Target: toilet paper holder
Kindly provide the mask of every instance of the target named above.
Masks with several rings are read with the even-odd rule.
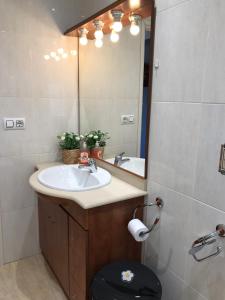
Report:
[[[133,214],[133,219],[136,219],[136,214],[138,209],[148,207],[156,206],[160,209],[162,209],[164,205],[164,201],[161,198],[157,197],[155,201],[155,203],[151,203],[147,204],[139,205],[134,209]],[[159,223],[160,219],[159,217],[156,217],[153,223],[148,229],[148,231],[143,232],[139,235],[141,236],[145,236],[144,235],[148,234],[153,231],[157,224]]]

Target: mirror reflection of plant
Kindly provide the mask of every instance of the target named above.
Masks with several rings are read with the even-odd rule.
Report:
[[[59,143],[60,148],[64,150],[69,150],[80,149],[80,142],[82,138],[83,137],[79,135],[72,132],[66,132],[62,134],[57,136]]]
[[[108,132],[104,132],[100,130],[93,130],[84,135],[85,142],[86,142],[89,149],[93,149],[95,147],[96,143],[97,142],[98,142],[100,147],[105,147],[107,139],[110,139],[109,133]]]

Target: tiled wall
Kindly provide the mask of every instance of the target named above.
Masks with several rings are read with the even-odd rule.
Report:
[[[114,157],[117,153],[125,152],[129,156],[137,156],[139,147],[139,124],[140,120],[143,89],[141,83],[143,79],[144,53],[144,23],[142,33],[135,37],[130,34],[129,27],[124,28],[120,35],[120,39],[118,43],[114,44],[110,41],[110,34],[104,36],[104,46],[100,49],[96,48],[93,41],[89,41],[88,45],[84,47],[80,46],[80,96],[81,118],[81,132],[84,133],[90,130],[99,129],[109,132],[111,139],[108,141],[105,153],[105,157]],[[132,114],[135,116],[135,123],[128,125],[121,125],[121,115]]]
[[[39,252],[36,198],[28,183],[29,176],[33,173],[35,163],[53,160],[57,157],[56,135],[66,130],[77,130],[77,57],[72,57],[59,62],[44,60],[43,56],[52,50],[62,47],[69,50],[77,47],[75,39],[64,37],[61,32],[74,23],[73,19],[76,14],[75,1],[45,0],[32,1],[28,0],[0,0],[0,119],[1,123],[0,132],[0,238],[0,265]],[[26,117],[27,127],[25,131],[3,131],[2,117]]]
[[[163,288],[163,300],[220,300],[224,298],[225,292],[225,250],[219,256],[200,263],[195,262],[188,252],[193,241],[198,237],[214,230],[217,224],[225,222],[225,177],[218,173],[220,146],[225,140],[225,62],[224,58],[225,48],[224,30],[225,24],[225,0],[157,0],[156,46],[155,58],[160,60],[160,68],[154,72],[153,100],[150,143],[150,160],[149,201],[153,201],[156,196],[161,196],[166,203],[162,213],[160,226],[151,236],[145,245],[145,263],[155,270],[162,282]],[[154,211],[150,209],[147,220],[150,225]],[[215,245],[208,250],[215,251]]]

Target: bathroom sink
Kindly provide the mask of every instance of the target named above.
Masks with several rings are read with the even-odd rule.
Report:
[[[125,162],[120,165],[120,168],[122,168],[139,175],[142,176],[146,175],[145,174],[145,159],[136,157],[123,157],[123,159],[129,158],[129,161]],[[105,161],[112,163],[113,165],[114,163],[115,158],[110,158]]]
[[[111,176],[109,172],[101,168],[98,168],[96,173],[91,173],[86,169],[79,169],[77,165],[60,165],[45,169],[38,174],[38,179],[40,183],[47,187],[54,189],[73,192],[78,192],[91,190],[100,188],[110,183],[111,179]]]

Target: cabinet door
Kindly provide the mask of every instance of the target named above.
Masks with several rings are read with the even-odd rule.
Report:
[[[69,294],[69,274],[68,235],[68,216],[60,206],[52,203],[44,199],[39,198],[39,217],[40,239],[40,244],[42,251],[50,266],[54,272],[60,283],[67,295]]]
[[[87,267],[87,241],[88,243],[87,237],[88,235],[86,231],[71,218],[69,218],[69,262],[70,262],[69,266],[70,274],[70,300],[86,300],[86,293],[87,295],[86,287],[87,275],[86,271]]]

